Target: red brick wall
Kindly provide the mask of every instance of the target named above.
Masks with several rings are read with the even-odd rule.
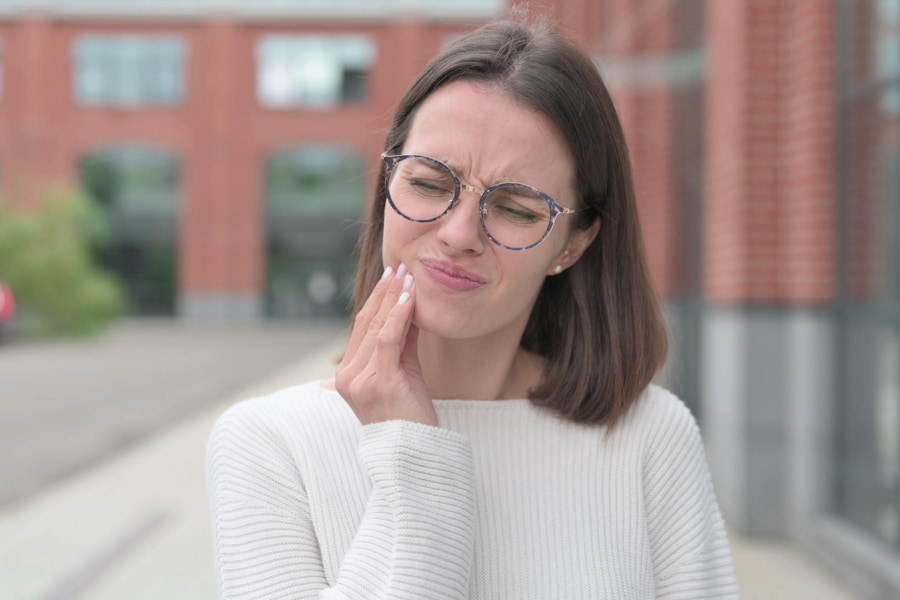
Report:
[[[675,217],[673,210],[675,179],[672,157],[674,127],[673,92],[666,81],[634,81],[629,74],[635,61],[662,57],[674,46],[673,12],[657,10],[648,14],[646,3],[636,0],[623,0],[604,4],[603,21],[596,29],[598,38],[586,46],[597,48],[602,65],[604,60],[614,61],[620,74],[608,73],[610,86],[628,142],[633,164],[636,195],[651,273],[660,292],[665,295],[672,295],[678,287],[673,259],[677,254],[673,240]]]
[[[889,137],[898,131],[897,123],[883,112],[880,98],[873,85],[878,76],[876,51],[878,19],[876,2],[868,0],[852,3],[850,16],[853,26],[852,45],[848,76],[851,100],[845,102],[846,168],[846,224],[846,294],[849,301],[862,303],[876,300],[884,293],[887,276],[886,251],[885,226],[882,151],[890,147],[897,148],[897,142]]]
[[[783,113],[779,144],[780,153],[782,220],[778,285],[780,300],[802,303],[830,301],[836,293],[834,223],[836,114],[835,39],[834,9],[831,3],[793,2],[783,4],[784,29],[782,51],[784,56],[780,99]]]
[[[651,273],[660,292],[670,298],[696,295],[699,291],[699,226],[697,222],[701,192],[703,113],[703,78],[685,79],[675,71],[672,61],[680,58],[679,52],[696,50],[703,45],[704,0],[683,0],[678,3],[645,2],[641,0],[609,0],[605,2],[565,2],[560,4],[558,12],[567,28],[578,35],[585,47],[597,57],[614,97],[628,141],[633,164],[638,205]]]
[[[35,186],[47,181],[76,181],[80,159],[92,151],[128,144],[152,145],[176,155],[181,161],[182,187],[178,278],[182,291],[251,293],[262,290],[265,277],[265,160],[276,151],[313,142],[344,146],[372,161],[377,157],[393,106],[416,74],[450,36],[469,29],[470,25],[444,26],[412,21],[366,26],[339,26],[209,20],[141,23],[60,21],[35,16],[2,24],[4,78],[0,109],[0,161],[5,196],[27,204],[36,198]],[[696,45],[705,20],[708,78],[692,87],[672,89],[664,78],[657,82],[610,81],[633,156],[640,214],[653,275],[663,295],[674,297],[699,287],[690,249],[698,247],[691,181],[684,181],[686,167],[700,173],[698,152],[703,148],[703,292],[714,302],[820,303],[834,296],[833,186],[835,101],[833,5],[828,2],[782,2],[775,0],[684,1],[676,4],[625,0],[566,0],[532,4],[533,13],[548,13],[596,55],[628,64]],[[370,76],[370,98],[365,103],[327,111],[267,110],[257,105],[255,89],[255,43],[264,32],[367,32],[375,37],[379,55]],[[189,44],[187,99],[177,107],[137,110],[80,108],[72,98],[71,43],[80,32],[166,32],[183,36]],[[862,232],[854,246],[861,278],[874,260],[868,245],[873,218],[862,203],[853,216]],[[865,199],[866,166],[856,157],[858,194]],[[857,128],[861,137],[874,130],[868,125]],[[694,102],[705,84],[702,108]]]
[[[178,287],[185,292],[255,293],[263,289],[265,277],[265,160],[276,151],[308,144],[338,145],[369,159],[369,172],[374,171],[394,105],[419,71],[449,38],[471,28],[465,24],[437,25],[411,21],[380,25],[314,25],[254,22],[244,23],[217,17],[200,22],[169,22],[61,21],[35,16],[0,24],[3,47],[3,94],[0,100],[0,161],[4,196],[28,207],[48,183],[77,183],[81,159],[92,152],[124,145],[153,146],[175,155],[181,163],[180,234],[178,253]],[[372,35],[377,47],[376,63],[370,74],[370,98],[363,103],[330,110],[267,110],[257,105],[255,43],[264,33],[366,33]],[[186,100],[174,107],[131,109],[79,107],[72,93],[72,43],[80,33],[164,33],[182,36],[188,45]]]
[[[830,300],[834,294],[833,249],[834,82],[834,28],[832,3],[809,2],[785,3],[774,0],[736,0],[729,2],[707,2],[709,62],[707,104],[705,223],[705,293],[710,300],[731,303],[817,303]]]

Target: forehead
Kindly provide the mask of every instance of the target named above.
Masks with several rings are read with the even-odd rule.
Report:
[[[450,165],[461,177],[474,184],[489,185],[503,181],[518,181],[532,185],[561,200],[573,192],[574,168],[567,145],[553,123],[544,115],[520,104],[494,86],[464,81],[457,81],[441,87],[425,99],[416,112],[402,152],[432,156]]]

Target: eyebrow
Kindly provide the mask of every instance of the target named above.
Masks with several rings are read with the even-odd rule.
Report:
[[[419,155],[422,156],[427,156],[442,163],[448,167],[449,167],[452,172],[458,176],[462,170],[458,164],[443,158],[440,158],[429,155]],[[430,168],[437,170],[439,167],[430,161],[426,161]]]
[[[458,163],[443,158],[422,154],[417,154],[417,156],[425,156],[439,161],[450,168],[452,172],[462,179],[460,174],[463,170]],[[506,177],[496,180],[486,186],[487,187],[503,183],[512,183],[536,187],[521,180]],[[440,167],[429,161],[422,161],[431,169],[437,171]]]
[[[459,177],[461,177],[460,174],[463,170],[459,165],[451,161],[443,159],[438,159],[446,165]],[[511,178],[500,178],[485,186],[488,187],[502,183],[517,183],[527,185],[522,181]]]
[[[443,171],[442,167],[435,163],[430,160],[426,160],[424,161],[416,161],[418,162],[427,168],[436,172]],[[450,168],[455,174],[457,171],[456,167],[446,162],[441,161]],[[424,154],[419,156],[425,156]]]

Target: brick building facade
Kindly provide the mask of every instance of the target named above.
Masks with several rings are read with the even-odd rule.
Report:
[[[639,206],[653,276],[666,301],[676,347],[664,378],[700,416],[722,508],[731,526],[745,533],[792,538],[873,599],[900,596],[900,174],[900,12],[890,0],[672,0],[560,0],[530,4],[535,12],[547,12],[594,55],[613,92],[633,155]],[[455,36],[501,12],[503,2],[341,2],[341,13],[325,1],[192,2],[166,3],[45,2],[37,13],[29,2],[0,1],[2,88],[0,99],[0,178],[5,198],[25,205],[35,201],[45,181],[82,182],[104,200],[122,239],[136,258],[122,272],[172,270],[168,297],[135,302],[138,308],[190,318],[322,317],[343,314],[352,277],[351,251],[393,105],[430,56]],[[167,80],[130,84],[137,92],[118,97],[104,87],[143,53],[153,56]],[[130,281],[137,296],[152,279]],[[140,245],[170,248],[149,255]]]
[[[353,218],[362,210],[363,195],[368,193],[391,110],[424,63],[448,40],[486,18],[484,10],[428,14],[413,18],[390,14],[332,18],[295,10],[264,10],[264,3],[247,3],[246,13],[141,11],[139,4],[113,16],[86,3],[74,12],[48,10],[44,12],[12,11],[0,23],[4,64],[0,118],[0,169],[7,198],[22,205],[37,202],[47,183],[86,184],[85,160],[136,151],[151,163],[154,155],[172,162],[171,223],[160,223],[157,243],[174,247],[163,255],[170,259],[174,284],[168,297],[136,302],[136,311],[194,317],[258,318],[265,315],[268,222],[267,203],[270,182],[265,178],[272,159],[286,152],[323,149],[343,152],[356,166],[353,177],[360,180]],[[298,41],[301,54],[305,43],[331,39],[368,44],[372,55],[360,77],[366,87],[355,97],[308,101],[302,98],[273,99],[267,104],[260,84],[264,44],[269,41]],[[112,81],[128,66],[128,54],[163,54],[153,46],[175,42],[175,56],[157,59],[157,67],[177,70],[174,97],[161,99],[151,84],[135,83],[131,95],[119,98],[102,90],[83,93],[92,70]],[[132,293],[167,282],[154,278],[132,281]],[[107,43],[95,52],[97,67],[80,50]],[[353,242],[340,248],[352,252]],[[132,62],[140,69],[140,56]]]

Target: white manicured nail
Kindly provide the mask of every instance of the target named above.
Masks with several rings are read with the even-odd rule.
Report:
[[[387,279],[391,275],[393,271],[392,267],[388,266],[385,270],[382,276],[381,280],[383,280]]]
[[[397,273],[397,277],[401,277],[407,273],[407,268],[405,264],[406,263],[401,263],[398,268]]]
[[[405,278],[404,279],[403,289],[408,291],[411,287],[413,282],[413,278],[411,274],[406,274]]]
[[[403,292],[400,296],[398,300],[398,304],[401,305],[405,304],[409,299],[411,295],[407,292]]]

